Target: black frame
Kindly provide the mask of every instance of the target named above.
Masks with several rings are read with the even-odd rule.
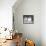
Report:
[[[34,24],[34,15],[23,15],[23,24]],[[28,22],[28,18],[31,18],[32,23]],[[25,22],[24,18],[25,20],[25,16],[27,18],[27,22]]]

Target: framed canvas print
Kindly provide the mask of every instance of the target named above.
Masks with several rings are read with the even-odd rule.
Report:
[[[23,24],[34,24],[34,15],[23,15]]]

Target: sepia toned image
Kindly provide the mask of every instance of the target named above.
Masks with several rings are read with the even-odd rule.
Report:
[[[0,0],[0,46],[46,46],[46,0]]]

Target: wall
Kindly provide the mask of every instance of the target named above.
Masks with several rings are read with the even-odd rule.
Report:
[[[42,46],[46,46],[46,0],[42,0],[41,3],[41,34]]]
[[[31,39],[35,41],[36,45],[37,46],[41,46],[41,13],[40,15],[41,9],[41,1],[39,0],[24,0],[20,3],[21,4],[16,7],[16,5],[14,5],[13,10],[14,17],[15,23],[14,21],[15,27],[15,29],[19,30],[18,31],[18,32],[22,32],[25,39],[26,38]],[[23,15],[34,15],[34,24],[23,24]]]
[[[0,0],[0,27],[6,27],[10,29],[12,28],[12,8],[13,4],[17,1],[15,0]]]

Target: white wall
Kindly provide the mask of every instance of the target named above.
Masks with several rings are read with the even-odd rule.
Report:
[[[16,1],[17,0],[0,0],[0,27],[6,27],[10,29],[12,28],[12,7]]]
[[[46,0],[42,0],[41,5],[41,37],[42,39],[41,38],[42,42],[42,46],[46,46]]]
[[[39,0],[23,0],[22,4],[21,2],[19,6],[18,5],[16,9],[16,5],[14,5],[15,7],[13,9],[14,15],[15,19],[14,17],[15,21],[14,24],[15,22],[15,28],[19,31],[17,32],[22,32],[23,33],[25,38],[28,37],[26,38],[31,39],[35,41],[36,45],[37,46],[41,46],[41,12],[40,14],[41,10],[41,1]],[[23,15],[32,15],[33,13],[34,17],[34,24],[23,24]]]

